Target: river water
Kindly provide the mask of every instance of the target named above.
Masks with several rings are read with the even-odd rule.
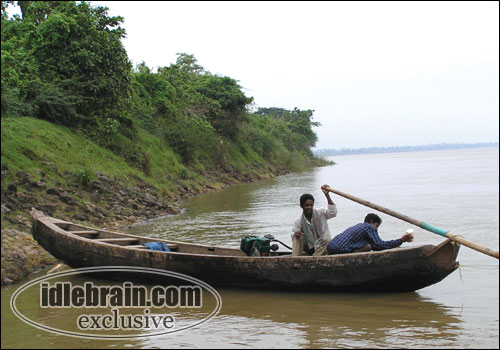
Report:
[[[216,317],[197,327],[175,334],[138,340],[87,340],[49,333],[32,327],[19,320],[10,310],[9,301],[18,284],[2,291],[2,348],[107,348],[120,347],[163,348],[456,348],[499,348],[499,260],[462,246],[458,256],[461,267],[439,283],[412,293],[378,294],[285,293],[217,288],[222,300],[222,308]],[[331,158],[337,164],[259,182],[232,186],[222,191],[205,194],[183,201],[183,213],[137,224],[129,229],[129,233],[168,239],[239,248],[240,237],[249,234],[264,235],[269,233],[290,246],[291,223],[302,214],[298,199],[302,193],[312,193],[316,199],[315,207],[326,207],[326,200],[320,189],[323,184],[463,236],[472,241],[498,251],[499,247],[499,148],[489,148],[340,156]],[[443,238],[382,213],[378,213],[384,221],[378,231],[384,240],[399,238],[409,228],[415,229],[415,241],[404,245],[438,244]],[[365,215],[373,210],[338,196],[331,195],[338,208],[338,216],[328,222],[334,236],[347,227],[362,221]],[[37,302],[25,301],[24,307],[36,313]]]

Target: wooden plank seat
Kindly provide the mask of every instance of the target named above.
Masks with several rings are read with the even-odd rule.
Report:
[[[127,245],[124,247],[131,248],[145,249],[149,249],[147,247],[141,244],[139,245]]]
[[[136,245],[132,244],[134,245],[127,245],[124,247],[133,248],[144,249],[148,249],[147,247],[141,244],[140,245]],[[167,244],[168,248],[173,251],[178,251],[178,245],[176,244]]]
[[[119,245],[128,245],[126,246],[136,243],[140,242],[139,241],[138,239],[130,238],[105,238],[103,239],[95,239],[95,241],[101,242],[114,244]]]
[[[98,231],[90,230],[84,230],[80,231],[67,231],[67,232],[80,236],[84,237],[88,237],[92,238],[98,236],[99,234],[99,232]]]

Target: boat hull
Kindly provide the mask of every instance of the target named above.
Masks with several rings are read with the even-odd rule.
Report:
[[[456,259],[460,245],[448,240],[437,246],[429,245],[407,248],[398,248],[377,252],[357,253],[316,257],[293,257],[289,255],[280,255],[265,257],[249,257],[237,249],[203,246],[163,240],[165,243],[179,245],[179,252],[168,252],[139,249],[102,242],[70,233],[77,230],[94,230],[104,237],[116,237],[136,239],[140,242],[149,241],[163,241],[94,229],[45,216],[37,216],[33,226],[33,235],[40,245],[57,258],[74,268],[108,266],[129,266],[153,268],[190,275],[214,286],[265,289],[275,289],[283,291],[371,292],[410,292],[426,287],[440,281],[454,271],[458,266]],[[64,225],[73,229],[69,230],[63,229]]]

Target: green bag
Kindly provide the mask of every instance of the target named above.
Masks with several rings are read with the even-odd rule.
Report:
[[[270,245],[271,241],[269,238],[254,236],[246,236],[241,239],[240,249],[244,252],[249,256],[255,256],[262,255],[262,253],[270,253]]]

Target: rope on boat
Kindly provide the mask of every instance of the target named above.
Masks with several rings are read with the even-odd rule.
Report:
[[[464,237],[460,235],[454,234],[448,232],[448,235],[446,237],[451,239],[454,240],[450,243],[455,244],[457,243],[455,239],[457,238],[455,237],[461,237],[459,238],[465,239]]]
[[[461,281],[464,286],[465,286],[465,284],[463,280],[461,270],[462,264],[458,263],[459,276]]]

